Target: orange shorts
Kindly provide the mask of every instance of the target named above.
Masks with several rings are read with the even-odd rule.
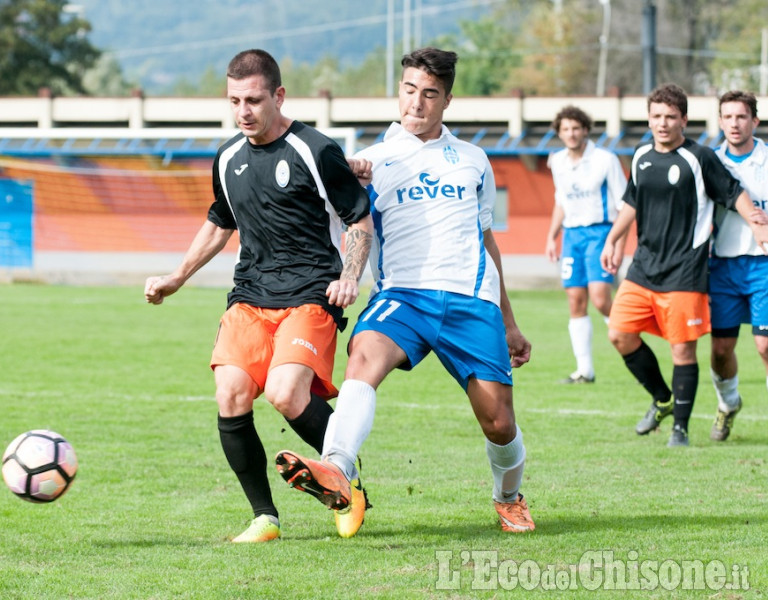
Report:
[[[224,314],[221,319],[210,363],[212,369],[220,365],[234,365],[246,371],[259,387],[259,393],[263,392],[269,370],[279,365],[291,363],[304,365],[312,369],[315,374],[311,387],[312,392],[325,399],[332,398],[339,394],[332,381],[336,345],[337,326],[330,314],[319,305],[311,304],[283,309],[263,309],[239,303],[230,307]]]
[[[609,327],[614,330],[629,333],[647,332],[662,337],[672,345],[696,340],[711,331],[709,306],[707,294],[699,292],[680,291],[666,292],[655,292],[625,279],[620,285],[613,301],[609,319]]]

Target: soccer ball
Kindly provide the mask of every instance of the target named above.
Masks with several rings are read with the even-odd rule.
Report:
[[[78,465],[76,456],[72,446],[60,435],[50,430],[33,430],[20,435],[10,443],[2,458],[2,472],[5,483],[16,495],[27,501],[37,503],[51,502],[63,495],[70,486],[75,477]]]

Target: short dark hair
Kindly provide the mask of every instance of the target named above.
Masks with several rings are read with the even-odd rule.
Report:
[[[435,77],[442,82],[445,89],[446,95],[450,94],[452,89],[455,78],[455,67],[458,57],[456,53],[451,51],[446,51],[431,47],[426,47],[412,52],[403,56],[401,63],[403,69],[411,67],[418,68]]]
[[[259,49],[250,49],[238,53],[230,62],[227,68],[227,77],[236,80],[241,80],[249,77],[258,75],[263,76],[267,83],[268,88],[272,94],[282,85],[281,80],[281,75],[279,66],[273,57],[266,51]]]
[[[648,97],[647,102],[648,110],[652,103],[661,103],[678,108],[683,116],[687,116],[687,96],[684,90],[679,86],[673,83],[668,83],[655,88]]]
[[[573,105],[569,105],[560,110],[555,117],[551,125],[555,132],[559,132],[560,126],[563,119],[573,120],[577,122],[588,131],[592,129],[592,121],[588,114],[581,109]]]
[[[749,108],[752,118],[757,118],[757,100],[754,93],[737,90],[731,90],[722,95],[719,100],[719,107],[721,108],[723,103],[730,102],[740,102]]]

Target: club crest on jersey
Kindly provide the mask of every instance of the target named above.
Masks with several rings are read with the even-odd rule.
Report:
[[[443,155],[446,161],[451,164],[455,164],[459,162],[460,158],[458,152],[453,148],[449,145],[443,146]]]
[[[675,185],[679,181],[680,177],[680,169],[678,165],[673,165],[669,168],[668,175],[668,180],[671,185]]]
[[[275,172],[275,180],[279,187],[285,188],[288,183],[290,179],[290,169],[287,161],[283,159],[279,161],[276,167]]]

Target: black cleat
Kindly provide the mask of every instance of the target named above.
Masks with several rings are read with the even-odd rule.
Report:
[[[645,415],[636,425],[636,433],[639,435],[645,435],[658,428],[662,420],[673,413],[673,401],[669,400],[667,403],[663,404],[652,403],[651,406]]]
[[[678,425],[674,425],[671,435],[667,444],[668,447],[685,447],[689,446],[689,442],[688,435],[687,431]]]

